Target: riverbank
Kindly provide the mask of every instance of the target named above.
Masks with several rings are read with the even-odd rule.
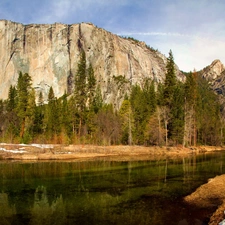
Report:
[[[208,183],[205,184],[201,186],[194,192],[190,195],[184,198],[185,202],[195,207],[206,208],[214,208],[216,209],[212,216],[210,218],[209,225],[217,225],[222,221],[225,219],[225,213],[224,215],[225,207],[225,194],[224,190],[225,184],[225,175],[220,175],[222,176],[216,176],[215,178],[209,179]]]
[[[0,143],[0,159],[5,160],[74,160],[89,159],[105,157],[109,157],[113,159],[120,160],[133,160],[165,158],[169,158],[184,157],[191,154],[197,154],[207,152],[223,150],[223,147],[207,146],[201,146],[195,147],[185,148],[181,146],[171,147],[164,147],[152,146],[148,147],[140,146],[125,146],[121,145],[115,146],[106,146],[84,145],[56,145],[34,144],[27,145],[23,144],[12,144]]]

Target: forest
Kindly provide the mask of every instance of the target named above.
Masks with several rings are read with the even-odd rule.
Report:
[[[42,92],[36,98],[31,78],[29,74],[20,72],[16,86],[10,86],[7,100],[0,100],[0,142],[17,143],[43,143],[66,144],[80,144],[113,145],[121,144],[125,145],[166,146],[182,145],[185,146],[208,145],[222,145],[224,142],[224,133],[225,129],[224,119],[221,113],[221,107],[218,96],[212,91],[207,81],[203,79],[198,72],[191,72],[186,74],[186,81],[183,83],[176,79],[175,70],[175,65],[172,51],[170,51],[167,61],[165,80],[164,84],[155,84],[153,81],[146,79],[143,86],[136,85],[132,86],[130,92],[126,94],[119,110],[114,109],[112,105],[104,103],[102,97],[101,90],[96,81],[94,71],[91,65],[87,68],[85,52],[82,52],[74,79],[74,89],[73,93],[69,95],[65,94],[59,98],[55,97],[53,88],[50,86],[47,102],[44,101]]]

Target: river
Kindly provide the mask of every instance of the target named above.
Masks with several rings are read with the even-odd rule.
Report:
[[[218,152],[216,153],[199,155],[199,156],[191,156],[181,159],[173,159],[138,161],[114,161],[107,159],[98,159],[80,162],[70,161],[50,161],[32,162],[10,161],[0,161],[0,224],[39,224],[43,225],[64,224],[92,224],[105,224],[140,225],[145,224],[158,225],[207,224],[210,214],[216,209],[202,209],[190,207],[183,202],[183,197],[189,194],[202,184],[207,182],[208,178],[225,173],[224,161],[225,163],[225,152]]]

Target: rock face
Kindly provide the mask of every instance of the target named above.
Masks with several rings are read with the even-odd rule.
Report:
[[[71,93],[74,87],[73,83],[76,72],[81,50],[85,50],[87,61],[87,65],[91,63],[94,70],[98,85],[100,85],[103,98],[106,103],[113,103],[117,109],[125,94],[130,91],[130,86],[135,83],[142,84],[146,77],[158,82],[163,82],[166,70],[166,57],[158,52],[150,48],[144,43],[122,38],[88,23],[68,25],[58,23],[50,25],[35,25],[37,24],[26,25],[4,20],[0,20],[0,98],[5,100],[8,96],[8,92],[10,85],[15,85],[17,81],[19,72],[28,73],[32,78],[33,85],[37,93],[42,92],[45,98],[51,85],[57,98],[66,92]],[[177,75],[180,80],[184,80],[184,77],[177,67]]]
[[[219,96],[219,100],[221,105],[221,111],[224,118],[225,116],[225,66],[219,61],[221,60],[214,60],[210,65],[203,69],[200,73],[204,79],[205,78],[208,81],[211,87],[214,91]]]
[[[209,81],[210,81],[214,80],[221,75],[221,73],[225,71],[225,67],[221,62],[221,61],[217,59],[218,60],[214,60],[211,64],[211,65],[208,66],[202,70],[202,74],[203,78],[204,78]]]
[[[213,90],[218,94],[222,96],[225,96],[225,67],[221,62],[220,60],[214,60],[210,65],[206,67],[201,71],[200,72],[203,78],[205,78],[210,84]]]

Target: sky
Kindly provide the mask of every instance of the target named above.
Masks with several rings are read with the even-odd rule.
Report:
[[[211,64],[213,60],[218,59],[225,65],[225,19],[224,15],[225,9],[225,0],[19,0],[0,0],[0,19],[4,19],[25,24],[51,24],[57,22],[68,24],[73,24],[83,22],[90,22],[99,27],[118,35],[132,37],[144,42],[151,47],[158,50],[167,57],[171,48],[175,62],[181,70],[188,72],[195,70],[200,70]]]

